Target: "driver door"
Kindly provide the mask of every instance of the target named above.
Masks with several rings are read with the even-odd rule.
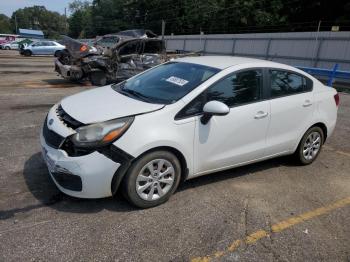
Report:
[[[195,137],[194,148],[194,166],[196,175],[203,174],[252,161],[264,157],[266,142],[266,138],[270,117],[270,101],[262,101],[263,77],[262,69],[249,69],[236,72],[218,81],[210,87],[196,99],[201,100],[201,109],[205,102],[215,100],[223,102],[230,108],[230,112],[224,116],[213,116],[207,124],[202,124],[200,120],[201,114],[196,117]]]

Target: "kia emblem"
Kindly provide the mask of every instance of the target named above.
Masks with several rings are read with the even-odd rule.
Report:
[[[50,119],[48,123],[50,125],[52,125],[54,121],[53,119]]]

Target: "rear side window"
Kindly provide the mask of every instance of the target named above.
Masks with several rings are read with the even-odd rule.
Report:
[[[312,81],[301,75],[287,71],[281,70],[269,70],[270,84],[270,94],[271,98],[281,97],[300,93],[312,90]]]

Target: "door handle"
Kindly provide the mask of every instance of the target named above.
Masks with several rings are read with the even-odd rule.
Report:
[[[257,113],[254,117],[255,119],[259,119],[264,118],[269,115],[267,114],[269,113],[262,111],[261,111],[257,112]]]
[[[312,102],[309,100],[305,100],[304,105],[303,103],[303,107],[308,107],[312,105]]]

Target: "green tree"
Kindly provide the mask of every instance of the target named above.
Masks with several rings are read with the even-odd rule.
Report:
[[[12,15],[11,20],[13,26],[15,22],[15,16],[17,20],[18,28],[35,29],[42,30],[47,38],[58,38],[62,34],[66,33],[66,22],[65,17],[57,12],[48,11],[44,6],[35,6],[31,7],[24,7],[26,8],[16,10]]]
[[[5,16],[7,15],[1,14],[0,15],[0,33],[13,33],[12,30],[10,21],[9,17]]]
[[[82,34],[88,37],[117,32],[121,30],[135,28],[143,28],[150,29],[159,34],[161,30],[161,19],[166,20],[166,33],[185,34],[197,34],[202,31],[207,34],[217,33],[267,32],[290,31],[302,31],[315,30],[319,20],[327,20],[330,25],[332,21],[350,24],[349,15],[350,5],[347,0],[312,0],[308,1],[298,0],[92,0],[91,6],[81,1],[75,1],[70,22],[70,31],[72,35],[77,36]],[[330,30],[330,26],[321,28]]]
[[[93,35],[92,26],[92,21],[90,3],[87,1],[85,1],[76,0],[71,3],[70,2],[69,8],[72,14],[68,20],[69,24],[69,35],[73,37],[80,38],[84,38]]]

